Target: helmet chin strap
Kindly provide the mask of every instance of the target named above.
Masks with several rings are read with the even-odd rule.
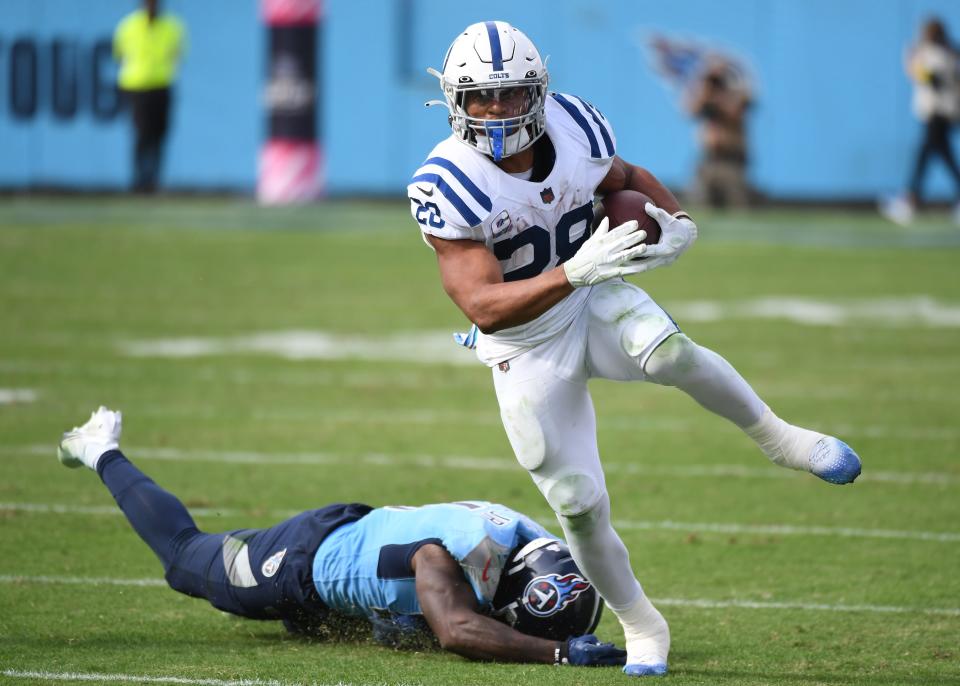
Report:
[[[531,139],[526,126],[520,128],[514,133],[507,136],[503,136],[503,127],[499,125],[493,126],[486,125],[487,136],[476,136],[476,147],[480,152],[490,156],[497,162],[515,153],[528,144]],[[514,150],[505,155],[504,150]]]

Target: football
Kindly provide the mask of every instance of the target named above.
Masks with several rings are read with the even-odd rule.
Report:
[[[643,242],[649,245],[655,244],[660,240],[661,232],[659,225],[654,218],[650,217],[644,209],[646,203],[653,202],[649,196],[640,192],[631,190],[622,190],[608,194],[602,198],[601,205],[595,209],[594,229],[605,216],[610,216],[609,228],[612,229],[632,219],[639,221],[639,229],[646,231],[647,235]]]

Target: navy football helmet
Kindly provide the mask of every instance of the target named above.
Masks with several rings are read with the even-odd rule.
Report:
[[[493,616],[525,634],[558,641],[590,633],[596,628],[602,612],[601,599],[595,588],[581,573],[575,563],[567,546],[561,541],[548,538],[539,538],[514,549],[509,555],[493,600]]]

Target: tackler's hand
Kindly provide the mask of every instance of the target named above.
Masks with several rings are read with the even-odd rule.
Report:
[[[565,651],[566,655],[562,655],[560,663],[578,666],[614,666],[625,665],[627,652],[611,643],[601,643],[595,635],[588,634],[583,636],[571,638],[566,642]]]

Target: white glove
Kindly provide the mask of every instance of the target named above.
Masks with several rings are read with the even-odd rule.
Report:
[[[686,215],[676,217],[670,214],[665,210],[648,202],[645,207],[647,214],[657,221],[661,229],[661,240],[656,244],[649,246],[645,254],[649,258],[645,261],[651,263],[648,268],[670,265],[685,251],[693,244],[698,235],[698,229],[694,222]]]
[[[612,278],[643,271],[636,265],[629,262],[643,254],[650,247],[642,243],[646,235],[646,231],[637,231],[638,222],[633,219],[609,231],[609,219],[604,217],[597,229],[583,244],[574,256],[562,265],[571,286],[578,287],[593,285]]]

